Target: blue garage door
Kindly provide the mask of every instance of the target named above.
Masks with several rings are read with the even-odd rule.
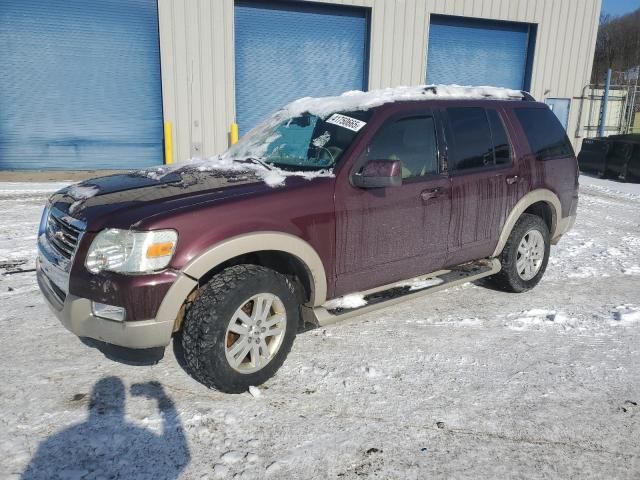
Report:
[[[285,104],[300,97],[334,95],[350,90],[366,90],[366,60],[368,24],[366,10],[338,7],[310,6],[261,2],[237,2],[235,9],[236,116],[241,132],[246,132]]]
[[[163,139],[157,5],[156,0],[2,0],[0,17],[0,169],[83,169],[140,167],[161,164],[163,160]]]
[[[431,17],[427,57],[427,83],[437,83],[481,86],[486,85],[528,90],[529,86],[529,66],[532,55],[535,28],[529,24],[510,22],[503,22],[435,15]]]

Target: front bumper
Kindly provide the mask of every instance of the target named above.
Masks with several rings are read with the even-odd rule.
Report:
[[[169,290],[161,304],[156,317],[148,320],[124,321],[115,321],[95,316],[92,311],[91,300],[63,292],[49,277],[46,273],[47,268],[42,264],[47,262],[41,257],[37,261],[37,277],[39,286],[50,308],[66,329],[80,337],[86,337],[109,344],[134,349],[145,349],[157,347],[164,347],[170,343],[175,321],[184,300],[198,283],[181,274]]]
[[[54,206],[45,208],[38,233],[38,256],[36,260],[36,268],[38,285],[52,311],[67,329],[81,338],[94,340],[100,345],[114,346],[142,351],[166,346],[170,342],[175,322],[185,299],[197,285],[196,281],[180,272],[166,271],[148,275],[126,276],[112,274],[92,275],[74,260],[84,258],[93,233],[87,232],[84,224]],[[124,321],[116,321],[93,314],[92,301],[123,308],[127,311]]]

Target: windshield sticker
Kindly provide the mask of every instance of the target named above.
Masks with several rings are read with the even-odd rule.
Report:
[[[324,133],[316,138],[312,141],[313,146],[318,147],[318,148],[323,147],[329,142],[330,138],[330,133],[326,130]]]
[[[340,114],[335,113],[325,122],[332,124],[340,126],[356,132],[362,129],[366,124],[366,122]]]

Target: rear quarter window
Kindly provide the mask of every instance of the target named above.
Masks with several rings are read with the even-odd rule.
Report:
[[[548,159],[574,155],[574,151],[565,131],[557,118],[549,108],[516,108],[515,113],[520,123],[527,138],[532,152],[536,157],[537,160],[548,160]]]

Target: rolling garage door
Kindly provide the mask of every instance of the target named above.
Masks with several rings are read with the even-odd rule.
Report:
[[[242,132],[246,132],[285,104],[299,97],[334,95],[350,90],[366,90],[366,57],[368,30],[367,10],[342,7],[286,3],[250,2],[235,2],[236,120]]]
[[[2,60],[0,75],[0,169],[83,169],[140,167],[161,164],[163,160],[163,138],[157,5],[156,0],[3,0],[0,12],[0,48]]]
[[[529,73],[535,35],[535,26],[523,23],[494,21],[456,17],[432,15],[430,25],[427,56],[427,83],[435,83],[469,85],[486,85],[529,90]]]

